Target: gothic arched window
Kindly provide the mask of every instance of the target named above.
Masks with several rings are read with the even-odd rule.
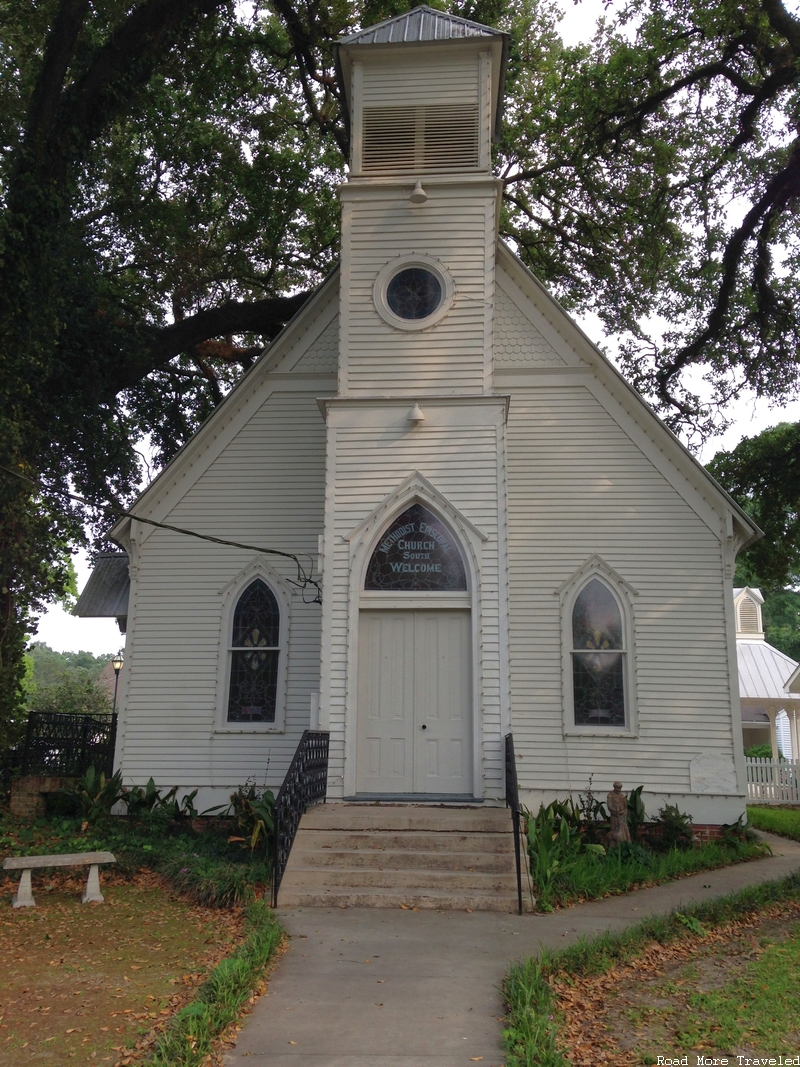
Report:
[[[593,576],[582,588],[574,601],[571,624],[572,636],[572,665],[574,726],[626,727],[626,700],[625,687],[626,665],[625,631],[622,612],[618,599],[605,583]]]
[[[248,585],[237,601],[233,616],[230,656],[230,676],[227,721],[231,723],[274,723],[276,718],[280,648],[280,611],[276,596],[263,580],[257,579]]]

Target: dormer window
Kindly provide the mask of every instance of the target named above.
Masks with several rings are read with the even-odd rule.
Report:
[[[739,598],[736,606],[737,622],[737,632],[742,635],[760,636],[762,633],[761,606],[757,599],[747,590]]]

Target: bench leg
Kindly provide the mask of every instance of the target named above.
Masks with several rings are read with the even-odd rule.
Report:
[[[99,865],[93,863],[90,867],[87,879],[86,888],[82,897],[82,903],[93,902],[103,902],[104,898],[100,890],[99,873]]]
[[[28,907],[35,906],[35,901],[32,894],[31,877],[31,869],[26,869],[22,871],[17,892],[12,901],[13,908]]]

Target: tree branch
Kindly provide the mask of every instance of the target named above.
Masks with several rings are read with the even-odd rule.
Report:
[[[149,327],[145,330],[150,336],[150,342],[139,359],[130,359],[113,374],[109,384],[113,394],[136,385],[149,373],[165,366],[174,357],[210,339],[233,334],[252,333],[263,336],[271,340],[302,306],[310,296],[310,292],[303,292],[290,297],[270,298],[252,302],[229,301],[217,307],[203,310],[163,328]]]

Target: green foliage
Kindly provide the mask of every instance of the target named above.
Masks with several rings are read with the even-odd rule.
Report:
[[[647,816],[644,803],[642,797],[643,786],[641,785],[630,791],[627,800],[627,819],[629,831],[632,842],[638,842],[640,828],[645,824]]]
[[[274,796],[271,790],[258,788],[254,779],[249,779],[230,796],[230,805],[210,809],[207,814],[219,812],[222,818],[233,818],[238,833],[230,837],[230,841],[240,844],[253,854],[261,841],[263,848],[268,855],[274,827]]]
[[[769,641],[784,650],[781,641],[788,638],[788,647],[798,648],[797,624],[800,617],[800,596],[785,591],[783,586],[800,584],[800,522],[798,518],[798,501],[800,497],[800,423],[781,423],[751,438],[744,438],[731,452],[718,452],[707,466],[709,471],[764,531],[765,537],[745,550],[738,559],[737,581],[744,585],[759,587],[770,599],[777,594],[775,606],[764,611],[764,624],[773,628]]]
[[[752,746],[745,750],[744,755],[748,758],[773,759],[772,747],[771,744],[761,744]]]
[[[739,842],[755,843],[759,840],[758,836],[754,831],[749,824],[747,816],[743,813],[738,818],[736,822],[732,824],[722,824],[720,828],[722,842],[728,844]]]
[[[578,863],[581,854],[603,855],[605,851],[602,845],[583,842],[580,819],[575,807],[561,801],[553,801],[546,808],[543,804],[535,817],[527,811],[522,812],[526,818],[530,864],[538,906],[542,910],[551,910],[556,882],[568,876]]]
[[[202,906],[217,907],[242,906],[254,900],[258,891],[269,885],[271,874],[268,862],[227,841],[227,823],[209,819],[204,829],[194,830],[186,820],[171,820],[162,807],[156,806],[153,811],[134,818],[123,816],[101,817],[91,821],[75,817],[48,818],[31,823],[8,816],[0,820],[0,848],[7,855],[22,855],[34,852],[56,854],[100,850],[110,850],[117,857],[117,868],[130,873],[143,868],[150,868],[164,875],[173,886]]]
[[[98,684],[88,675],[75,674],[64,678],[60,682],[35,688],[28,698],[28,709],[34,711],[79,714],[109,714],[112,709],[112,702],[106,689]]]
[[[166,1032],[158,1041],[152,1056],[144,1062],[149,1067],[198,1067],[206,1062],[214,1041],[239,1017],[242,1008],[263,976],[267,965],[282,940],[283,932],[273,914],[260,900],[250,905],[245,913],[249,931],[245,942],[217,966],[199,990],[196,997],[171,1020]]]
[[[645,835],[648,845],[657,851],[666,852],[675,849],[686,852],[694,847],[694,840],[691,815],[681,812],[676,804],[666,804],[659,810],[657,820],[652,824],[654,831]]]
[[[88,677],[95,682],[113,657],[113,652],[103,656],[95,656],[88,651],[70,652],[57,652],[41,641],[34,641],[28,646],[27,654],[31,662],[33,684],[37,688],[56,684],[68,677]]]
[[[756,828],[800,841],[800,809],[792,809],[776,807],[766,807],[748,806],[747,810],[749,823]]]
[[[92,765],[82,778],[69,781],[58,793],[70,798],[78,805],[82,818],[93,824],[109,816],[112,808],[124,795],[121,771],[117,771],[108,779],[103,771],[98,773]]]
[[[555,977],[595,975],[635,959],[654,942],[665,944],[691,934],[703,936],[708,928],[760,910],[771,903],[800,899],[800,875],[794,874],[781,881],[761,884],[701,905],[696,905],[670,915],[653,917],[619,932],[607,932],[594,939],[581,938],[576,944],[554,953],[543,951],[537,959],[524,960],[511,967],[502,986],[508,1010],[504,1041],[507,1052],[506,1067],[567,1067],[569,1060],[564,1053],[559,1031],[559,1019],[551,982]],[[736,1002],[737,1014],[741,1017],[741,995]]]

